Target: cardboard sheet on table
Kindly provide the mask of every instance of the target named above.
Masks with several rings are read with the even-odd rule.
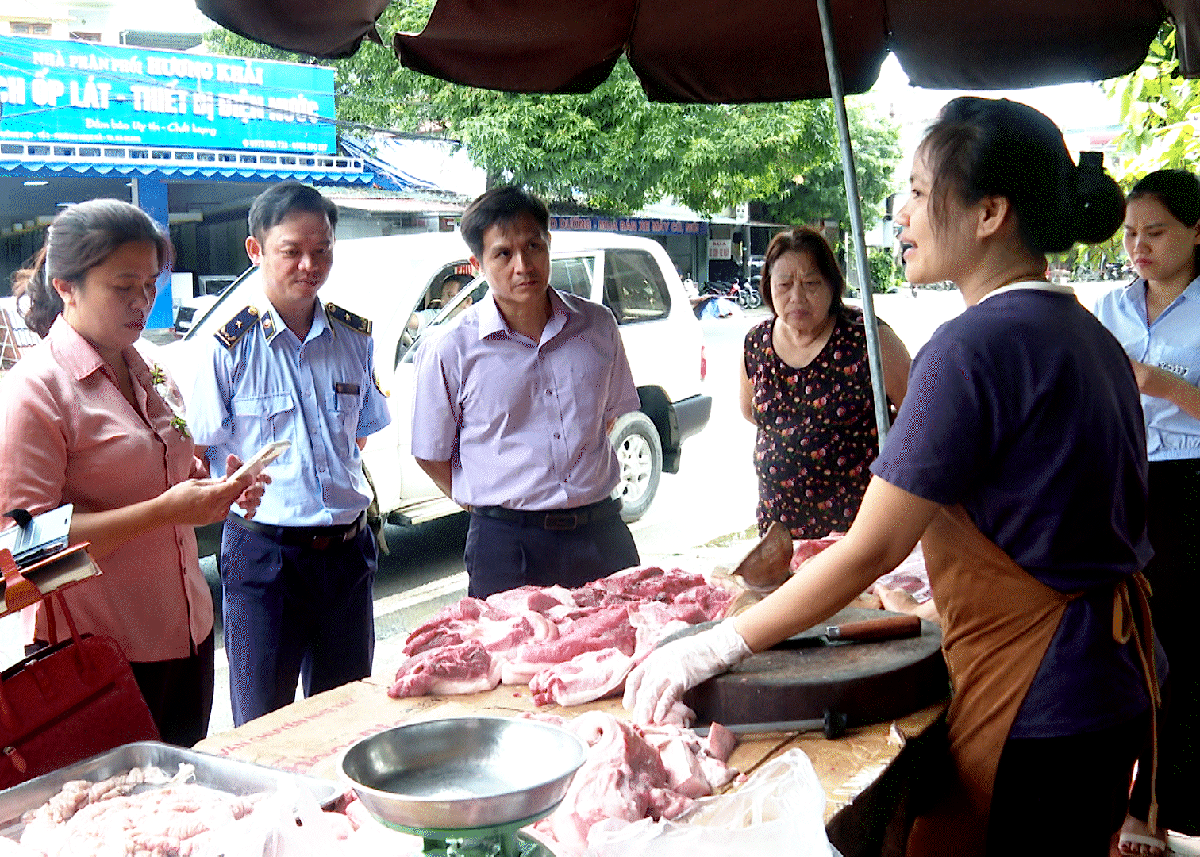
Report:
[[[343,750],[361,738],[406,722],[460,716],[514,716],[537,710],[571,718],[591,709],[609,712],[620,718],[627,716],[617,697],[568,708],[552,706],[537,708],[526,686],[502,686],[487,692],[465,696],[389,698],[384,685],[364,680],[300,701],[242,726],[204,739],[195,749],[278,768],[330,778],[337,777],[337,758]],[[747,775],[792,747],[800,747],[810,758],[827,795],[826,819],[863,789],[899,751],[899,744],[890,740],[891,722],[853,729],[844,737],[830,742],[819,732],[800,734],[766,734],[745,736],[729,763]],[[937,715],[940,704],[895,721],[906,735],[917,732]]]
[[[606,699],[567,709],[556,706],[536,707],[526,686],[501,686],[492,691],[467,696],[425,697],[390,699],[381,685],[361,680],[292,704],[241,727],[211,736],[198,744],[196,749],[282,769],[328,777],[335,776],[339,753],[361,738],[409,721],[484,715],[515,716],[536,710],[572,718],[586,711],[599,710],[626,717],[619,699]],[[771,755],[787,736],[774,735],[741,742],[730,763],[747,773]]]

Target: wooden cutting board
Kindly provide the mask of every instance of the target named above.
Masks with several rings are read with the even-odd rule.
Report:
[[[870,642],[850,642],[774,649],[755,654],[728,672],[700,684],[685,695],[683,701],[697,713],[697,723],[745,724],[824,718],[827,712],[845,716],[848,727],[891,720],[926,707],[949,696],[949,681],[941,650],[940,626],[924,620],[920,637]],[[847,608],[825,622],[797,637],[823,632],[826,626],[898,614],[873,609]]]

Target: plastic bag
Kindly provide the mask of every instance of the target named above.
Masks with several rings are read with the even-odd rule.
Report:
[[[826,797],[808,757],[800,749],[793,749],[765,764],[733,792],[697,800],[697,805],[676,820],[655,822],[649,818],[633,823],[610,819],[596,824],[589,830],[586,857],[758,857],[763,854],[785,854],[797,857],[841,857],[826,838],[823,820]]]
[[[216,831],[202,851],[203,857],[327,857],[341,852],[341,843],[353,831],[344,815],[324,812],[311,793],[299,786],[283,788],[260,799],[250,814]]]

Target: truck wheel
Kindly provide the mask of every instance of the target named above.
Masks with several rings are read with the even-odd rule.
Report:
[[[627,523],[636,521],[646,513],[656,494],[662,471],[662,450],[660,438],[653,422],[643,412],[635,411],[619,418],[616,422],[610,437],[620,465],[620,483],[613,495],[622,501],[622,519]]]

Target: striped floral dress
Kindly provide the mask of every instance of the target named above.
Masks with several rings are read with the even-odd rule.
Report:
[[[794,369],[777,356],[772,343],[773,317],[749,329],[744,341],[744,362],[751,387],[754,418],[758,428],[754,459],[759,487],[757,518],[760,534],[775,520],[787,526],[794,538],[820,538],[832,532],[845,532],[855,517],[870,477],[869,466],[878,454],[878,439],[862,311],[848,306],[837,318],[827,344],[807,366]]]

